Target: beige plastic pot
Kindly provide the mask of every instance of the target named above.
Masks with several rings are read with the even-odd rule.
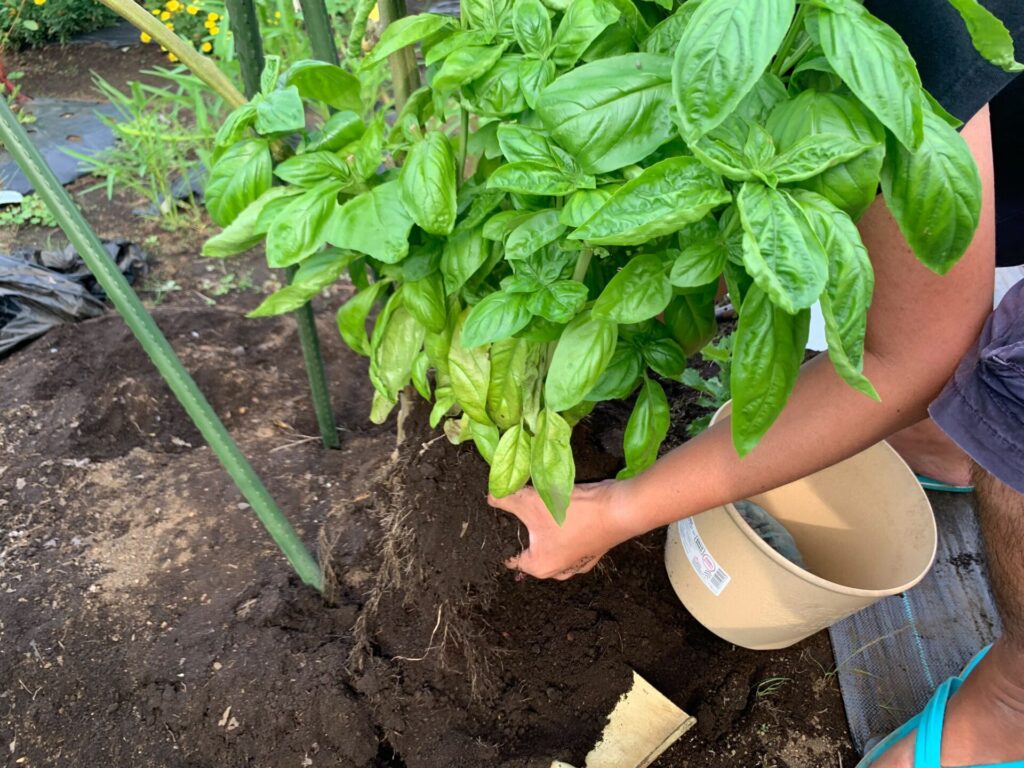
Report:
[[[774,516],[793,536],[807,567],[806,571],[778,554],[757,535],[730,503],[669,526],[665,560],[672,586],[688,611],[712,632],[737,645],[756,650],[787,647],[880,599],[912,588],[929,571],[936,552],[937,534],[932,508],[912,471],[884,441],[830,468],[750,499]],[[728,404],[716,414],[715,421],[727,414]]]

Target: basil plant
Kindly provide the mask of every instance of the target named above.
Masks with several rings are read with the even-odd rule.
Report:
[[[291,284],[267,298],[253,315],[290,312],[346,272],[358,290],[337,312],[340,335],[353,350],[369,357],[374,422],[384,422],[409,383],[433,405],[431,421],[457,443],[471,439],[490,466],[490,491],[501,497],[531,481],[557,520],[563,519],[576,474],[569,440],[573,426],[601,400],[636,398],[624,435],[625,477],[651,466],[669,427],[669,404],[659,379],[680,379],[688,356],[702,348],[716,333],[714,307],[721,280],[739,313],[731,370],[733,441],[741,456],[751,450],[777,417],[792,390],[804,354],[811,306],[820,301],[833,365],[842,379],[869,397],[879,397],[862,371],[866,316],[873,289],[873,270],[854,223],[881,191],[916,257],[937,273],[947,272],[966,249],[978,224],[981,194],[978,171],[952,120],[923,89],[914,62],[898,34],[851,0],[463,0],[461,20],[430,13],[391,23],[355,74],[322,62],[300,61],[286,70],[271,59],[259,95],[233,113],[220,131],[207,191],[209,214],[224,230],[205,244],[206,256],[230,256],[264,242],[270,267],[299,267]],[[382,105],[373,93],[388,55],[419,43],[428,82],[398,110]],[[980,52],[1007,69],[1018,68],[1006,28],[974,0],[950,0],[966,16]]]

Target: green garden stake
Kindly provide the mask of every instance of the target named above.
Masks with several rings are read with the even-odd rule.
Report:
[[[340,61],[334,37],[334,33],[329,14],[324,0],[300,0],[306,31],[309,36],[312,50],[314,57],[330,64],[339,65]]]
[[[67,236],[170,388],[297,574],[303,582],[319,591],[323,591],[323,575],[318,564],[274,501],[251,465],[242,453],[150,315],[108,255],[96,235],[47,165],[5,102],[0,99],[0,139],[50,210]]]
[[[309,383],[311,398],[323,446],[330,449],[340,448],[338,432],[331,405],[326,373],[312,305],[307,303],[294,312]],[[252,0],[227,0],[226,7],[235,34],[236,50],[242,73],[246,94],[251,98],[259,92],[262,72],[264,65],[264,56],[255,6]],[[290,284],[298,268],[296,264],[285,271]],[[314,35],[313,39],[314,51],[324,42]],[[335,48],[331,40],[330,45],[332,52]]]

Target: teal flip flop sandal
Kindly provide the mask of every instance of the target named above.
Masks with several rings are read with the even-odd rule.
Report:
[[[922,713],[909,720],[876,745],[858,764],[856,768],[869,768],[879,760],[887,750],[915,729],[918,731],[915,742],[915,751],[914,764],[915,768],[940,768],[941,740],[945,710],[949,698],[960,686],[992,646],[988,646],[978,653],[965,668],[960,676],[947,679],[935,692]],[[1024,768],[1024,761],[1013,761],[989,766],[976,766],[972,768]]]
[[[975,490],[973,485],[963,485],[947,483],[924,474],[918,473],[914,475],[923,488],[927,490],[954,493],[970,493]]]

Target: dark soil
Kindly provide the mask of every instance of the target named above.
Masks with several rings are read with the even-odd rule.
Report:
[[[821,634],[792,650],[763,653],[740,650],[714,638],[685,614],[664,575],[661,532],[621,546],[594,573],[565,582],[518,581],[499,564],[521,541],[516,523],[485,504],[486,465],[470,450],[434,438],[414,411],[405,444],[394,455],[394,430],[368,424],[369,392],[363,365],[322,328],[344,449],[326,452],[318,446],[292,321],[251,321],[219,308],[158,309],[158,321],[304,538],[328,554],[338,584],[333,606],[299,584],[116,316],[59,329],[0,363],[0,593],[0,737],[7,765],[166,768],[325,766],[352,767],[547,766],[553,757],[581,763],[634,669],[699,721],[657,766],[834,766],[853,762],[826,638]],[[614,473],[625,407],[594,415],[579,430],[581,478]],[[685,397],[676,397],[677,429],[693,411]]]

